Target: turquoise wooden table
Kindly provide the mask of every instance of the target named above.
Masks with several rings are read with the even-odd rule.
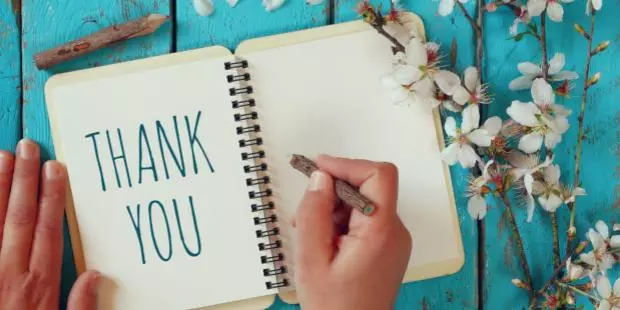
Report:
[[[97,66],[213,45],[223,45],[233,50],[239,42],[249,38],[348,21],[356,18],[354,0],[327,0],[320,5],[310,6],[301,0],[289,0],[281,9],[267,14],[258,0],[241,0],[236,8],[231,8],[222,1],[216,1],[216,12],[210,17],[197,16],[190,0],[91,0],[85,1],[51,0],[0,0],[0,149],[13,150],[18,140],[25,136],[42,144],[44,158],[54,157],[43,93],[44,82],[54,73]],[[502,211],[498,209],[490,211],[484,222],[472,221],[467,214],[465,200],[462,196],[466,175],[461,168],[452,168],[465,251],[465,266],[454,275],[402,286],[397,303],[397,309],[455,309],[483,307],[489,309],[524,308],[528,296],[511,284],[511,279],[522,276]],[[581,234],[597,220],[603,218],[610,224],[619,220],[620,200],[620,102],[620,24],[616,16],[620,9],[620,0],[605,0],[604,11],[597,20],[596,40],[612,40],[609,52],[593,61],[593,70],[602,72],[604,78],[589,94],[592,104],[587,107],[586,132],[583,160],[584,171],[582,178],[589,195],[580,201],[578,215],[578,230]],[[517,76],[516,63],[523,61],[539,61],[537,42],[527,38],[518,43],[508,39],[508,28],[513,21],[512,13],[501,11],[485,17],[485,72],[496,101],[486,113],[501,114],[514,98],[507,86],[509,81]],[[154,35],[133,40],[57,67],[50,71],[37,71],[32,56],[38,52],[114,24],[139,17],[150,13],[158,13],[172,16],[173,23],[168,23]],[[438,42],[447,50],[454,38],[458,47],[457,69],[462,70],[474,62],[474,39],[470,26],[459,12],[447,18],[436,15],[438,3],[428,0],[407,0],[402,2],[405,7],[419,14],[424,20],[429,38]],[[550,217],[538,213],[533,223],[525,224],[525,210],[517,210],[517,220],[521,227],[535,285],[539,287],[551,275],[551,256]],[[562,51],[566,53],[568,69],[582,72],[585,58],[585,41],[572,30],[571,23],[578,22],[587,25],[584,0],[577,0],[575,4],[565,4],[565,24],[548,24],[551,53]],[[564,168],[572,167],[576,137],[576,125],[572,127],[555,153]],[[67,237],[63,267],[63,309],[69,288],[76,277]],[[574,110],[578,110],[580,92],[564,103]],[[278,300],[272,309],[290,309],[295,308]],[[567,213],[565,209],[560,215],[561,227],[567,227]],[[578,122],[574,112],[569,121],[574,125]],[[473,10],[473,2],[466,7]]]

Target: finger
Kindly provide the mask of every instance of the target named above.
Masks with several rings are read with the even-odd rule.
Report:
[[[2,248],[0,251],[0,271],[9,270],[16,272],[24,272],[28,267],[33,235],[37,214],[37,200],[39,177],[39,147],[33,142],[29,140],[23,140],[18,143],[15,168],[7,212],[5,221]]]
[[[63,213],[66,197],[66,184],[67,180],[65,168],[59,163],[55,161],[47,161],[44,166],[41,181],[40,208],[35,229],[30,262],[30,270],[46,276],[54,281],[60,280],[63,244],[62,225]]]
[[[67,307],[68,310],[97,309],[97,289],[101,276],[99,272],[93,271],[87,271],[79,276],[72,288],[69,297]]]
[[[368,161],[367,160],[338,158],[325,155],[322,155],[317,158],[317,165],[321,168],[335,177],[346,181],[355,186],[359,186],[359,192],[374,202],[377,206],[376,217],[379,213],[388,214],[395,214],[398,189],[398,170],[393,164],[389,163]]]
[[[312,174],[308,184],[308,188],[303,198],[297,211],[296,221],[298,242],[297,243],[297,258],[301,268],[313,268],[316,266],[326,266],[331,259],[333,254],[333,246],[334,230],[332,218],[332,214],[334,209],[335,199],[334,187],[332,178],[326,173],[321,171],[317,171]]]
[[[11,189],[11,185],[13,176],[14,163],[14,159],[13,155],[8,152],[4,151],[0,151],[0,249],[2,245],[3,235],[3,230],[8,203],[9,195]]]

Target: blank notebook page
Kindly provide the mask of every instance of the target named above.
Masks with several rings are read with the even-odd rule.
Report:
[[[273,180],[275,199],[284,232],[282,237],[288,252],[294,239],[289,220],[293,215],[307,185],[307,178],[289,166],[290,154],[298,153],[313,157],[321,153],[339,156],[394,162],[398,167],[400,175],[399,201],[398,212],[415,239],[409,267],[414,267],[462,257],[460,239],[455,221],[449,184],[446,180],[432,110],[421,105],[399,106],[390,101],[388,92],[381,86],[381,77],[390,71],[392,58],[388,42],[372,30],[246,54],[240,56],[248,60],[267,160]],[[289,253],[287,264],[293,264]]]
[[[259,296],[268,294],[255,233],[239,148],[224,66],[225,58],[169,66],[75,83],[51,89],[56,128],[61,139],[55,146],[64,156],[69,172],[79,229],[87,268],[100,271],[115,284],[106,286],[99,299],[103,309],[185,309]]]

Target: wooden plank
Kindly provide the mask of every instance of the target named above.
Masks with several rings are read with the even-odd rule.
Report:
[[[24,103],[23,112],[24,118],[23,130],[25,136],[39,142],[42,147],[42,155],[46,159],[55,157],[51,140],[43,92],[45,82],[52,74],[163,54],[170,51],[172,37],[170,23],[161,27],[155,34],[125,42],[53,68],[49,71],[40,71],[36,69],[32,56],[38,52],[72,40],[114,24],[120,23],[152,13],[170,15],[169,0],[130,0],[108,1],[104,0],[74,1],[42,0],[40,1],[24,1],[23,6],[23,27],[22,31]],[[65,253],[63,261],[63,272],[61,309],[65,309],[68,292],[75,279],[75,269],[67,230],[65,228]]]
[[[288,1],[280,9],[267,13],[259,1],[251,0],[240,0],[236,8],[231,8],[223,1],[215,2],[216,6],[213,15],[206,17],[199,16],[195,11],[190,1],[177,1],[176,16],[176,46],[179,51],[214,45],[222,45],[233,51],[240,42],[247,39],[325,25],[328,21],[328,1],[321,5],[309,6],[303,1]],[[298,305],[289,305],[278,299],[269,309],[299,309]]]
[[[578,200],[577,229],[578,238],[583,240],[585,232],[599,219],[605,219],[607,223],[614,223],[620,218],[616,208],[620,205],[620,168],[618,164],[620,157],[620,107],[617,103],[620,96],[620,65],[617,60],[620,56],[618,45],[620,34],[614,14],[620,10],[620,1],[606,1],[602,13],[596,15],[595,42],[610,40],[614,42],[607,51],[593,59],[593,72],[602,71],[603,79],[590,92],[585,124],[587,137],[584,143],[582,181],[589,195]],[[513,99],[528,101],[532,98],[527,90],[517,93],[508,90],[508,83],[519,75],[516,69],[517,63],[525,61],[539,62],[541,58],[539,44],[529,37],[517,43],[508,39],[508,29],[514,17],[509,11],[501,10],[486,19],[486,33],[489,38],[486,46],[488,53],[486,58],[488,81],[492,81],[490,88],[496,99],[491,114],[505,116],[505,110]],[[525,292],[516,288],[510,282],[512,278],[522,277],[521,267],[515,253],[509,229],[503,217],[501,207],[488,213],[485,248],[487,255],[484,274],[484,304],[486,309],[497,309],[510,307],[523,308],[528,304]],[[526,213],[524,208],[518,208],[515,213],[524,239],[524,244],[532,273],[535,288],[539,288],[549,279],[552,269],[552,246],[550,217],[538,207],[532,223],[526,223]],[[576,71],[583,77],[586,52],[586,41],[573,30],[572,24],[577,22],[589,29],[589,19],[585,16],[583,3],[563,4],[565,12],[564,22],[560,24],[547,21],[551,57],[557,51],[565,52],[566,58],[566,69]],[[577,132],[577,118],[582,90],[583,78],[576,81],[571,100],[557,100],[574,111],[569,119],[571,128],[555,151],[556,159],[562,170],[562,181],[572,185]],[[565,206],[558,210],[561,237],[563,237],[568,226],[568,211]],[[564,253],[564,237],[560,243],[561,253]]]
[[[466,183],[466,172],[460,168],[452,168],[451,170],[460,221],[465,253],[465,266],[455,275],[408,284],[402,287],[396,304],[396,309],[472,309],[478,307],[477,286],[477,246],[478,242],[477,223],[469,218],[466,208],[466,200],[458,193],[463,193]],[[443,53],[448,57],[450,47],[453,37],[457,42],[458,52],[457,69],[462,70],[473,63],[473,35],[469,25],[460,14],[456,17],[442,18],[436,14],[436,4],[423,1],[408,0],[400,2],[405,8],[419,15],[425,23],[427,37],[431,40],[441,44]],[[354,8],[357,2],[350,0],[335,0],[335,21],[339,22],[351,20],[357,18]],[[383,1],[383,8],[389,8],[391,1]],[[376,4],[382,1],[371,1]]]
[[[205,17],[199,16],[195,11],[190,1],[177,1],[176,28],[176,34],[177,50],[181,51],[185,50],[214,45],[222,45],[234,51],[237,45],[242,41],[247,39],[319,26],[326,24],[328,11],[326,3],[314,6],[307,5],[304,1],[287,1],[281,8],[271,12],[266,12],[260,1],[246,0],[240,0],[236,8],[231,8],[223,1],[215,1],[215,11],[211,16]]]
[[[20,23],[21,9],[19,1],[0,1],[0,95],[0,137],[0,149],[13,151],[17,142],[21,137],[21,67],[20,44]]]

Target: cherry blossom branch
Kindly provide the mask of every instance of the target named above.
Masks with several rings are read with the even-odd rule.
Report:
[[[575,156],[575,163],[573,188],[580,186],[581,161],[584,136],[584,128],[585,106],[586,108],[588,90],[590,86],[590,76],[589,78],[591,60],[594,53],[592,46],[595,22],[595,14],[596,10],[591,10],[590,31],[588,34],[584,35],[588,42],[587,47],[587,55],[583,80],[584,80],[583,87],[583,91],[581,99],[580,112],[578,118],[578,127],[577,144]],[[575,224],[576,200],[568,204],[570,212],[570,218],[568,234],[566,244],[567,251],[569,250],[576,231]]]
[[[546,81],[548,77],[549,67],[548,59],[547,44],[546,39],[547,41],[546,28],[546,16],[544,11],[540,16],[541,32],[540,38],[539,39],[541,47],[542,53],[542,71],[543,77]]]
[[[459,1],[455,1],[466,18],[470,23],[473,29],[476,33],[477,37],[481,36],[482,30],[478,24],[473,18],[467,11],[463,4]],[[479,0],[480,3],[483,0]]]
[[[567,254],[559,265],[555,267],[555,269],[552,274],[548,281],[544,284],[542,288],[537,291],[537,296],[542,296],[545,292],[556,280],[564,268],[567,262],[571,257],[575,255],[579,255],[588,245],[590,241],[585,241],[580,244],[580,246],[575,249]]]
[[[526,285],[532,289],[533,283],[529,266],[525,255],[525,251],[523,245],[522,239],[516,223],[514,215],[512,211],[512,207],[506,192],[504,192],[501,196],[504,203],[506,207],[506,211],[511,228],[518,250],[518,254],[525,277]],[[530,289],[529,291],[530,305],[534,305],[536,299],[534,291]]]
[[[557,268],[561,266],[560,263],[560,259],[559,238],[559,234],[558,232],[559,228],[557,218],[557,212],[551,212],[550,216],[551,218],[552,230],[552,234],[553,260],[553,264],[554,268]]]
[[[373,23],[369,23],[377,32],[389,40],[393,45],[393,48],[392,46],[394,52],[401,52],[405,53],[405,46],[399,42],[396,38],[389,34],[384,28],[384,24],[383,23],[375,22],[371,22]]]
[[[557,281],[556,280],[556,284],[560,287],[562,287],[571,290],[576,293],[589,298],[593,300],[598,301],[600,302],[600,298],[597,297],[586,292],[575,287],[571,285]]]

